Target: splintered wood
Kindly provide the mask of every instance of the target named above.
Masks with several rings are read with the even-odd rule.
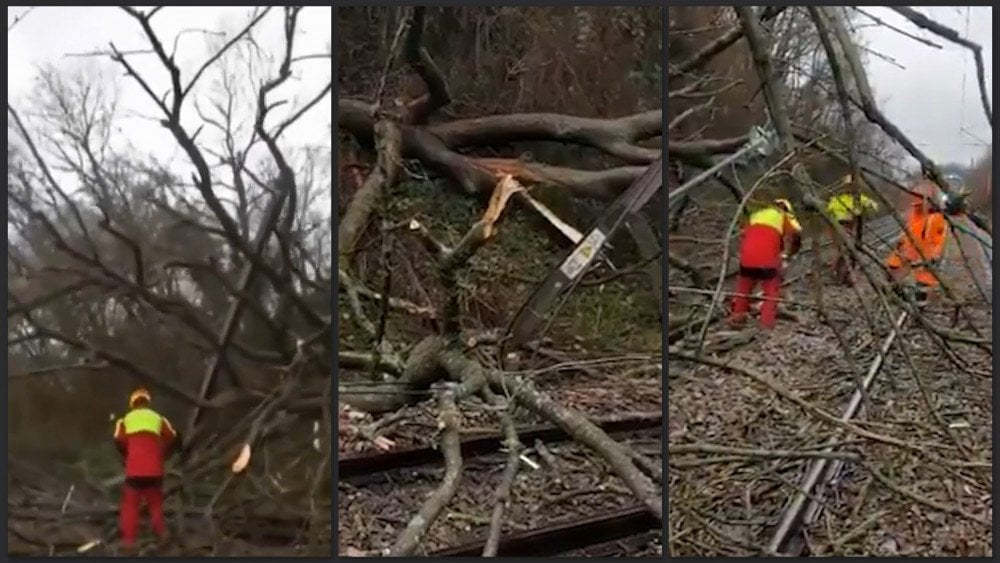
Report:
[[[237,457],[234,461],[231,467],[232,473],[237,474],[245,470],[249,463],[251,456],[251,449],[249,444],[243,444]]]
[[[515,193],[519,193],[536,211],[569,240],[574,243],[578,243],[584,237],[578,230],[561,219],[551,210],[543,204],[529,195],[528,189],[523,186],[510,174],[504,174],[494,189],[490,199],[488,207],[482,219],[485,225],[484,234],[485,238],[490,239],[495,233],[494,224],[499,219],[509,200]]]
[[[510,176],[521,182],[528,183],[539,183],[545,181],[542,176],[526,167],[524,162],[518,159],[502,158],[479,157],[477,158],[471,158],[472,162],[479,167],[489,171],[497,177],[502,179],[505,176]]]
[[[516,181],[511,175],[508,174],[503,176],[497,184],[492,194],[487,208],[482,217],[484,238],[489,240],[495,233],[495,223],[498,221],[510,198],[515,193],[520,192],[524,192],[525,188]]]

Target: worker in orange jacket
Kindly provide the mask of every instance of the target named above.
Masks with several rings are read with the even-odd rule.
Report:
[[[122,544],[123,550],[132,551],[135,547],[141,504],[146,503],[153,530],[163,544],[169,538],[163,515],[163,488],[164,462],[172,453],[179,440],[178,434],[173,428],[169,420],[150,408],[151,394],[144,388],[139,388],[132,393],[129,399],[129,412],[115,423],[114,443],[124,459],[125,478],[119,513]]]
[[[906,225],[906,233],[900,236],[896,246],[885,262],[894,278],[898,279],[912,272],[915,282],[925,291],[937,288],[940,283],[926,265],[937,263],[942,258],[947,237],[947,221],[943,212],[931,209],[929,200],[938,195],[939,189],[925,175],[925,179],[914,188],[915,195],[911,197],[907,212]]]
[[[760,324],[765,329],[772,329],[776,324],[778,303],[782,281],[781,275],[785,258],[798,252],[801,247],[801,226],[794,216],[791,203],[784,199],[777,199],[769,206],[751,213],[747,226],[743,229],[740,246],[740,265],[729,323],[733,326],[741,325],[745,320],[749,307],[749,296],[760,282],[766,299],[761,306]],[[790,246],[788,254],[783,253]]]

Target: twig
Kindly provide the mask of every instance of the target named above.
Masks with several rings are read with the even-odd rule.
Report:
[[[872,20],[877,24],[883,26],[904,36],[928,46],[937,49],[944,49],[941,45],[908,32],[892,25],[856,6],[851,6],[852,9],[862,14]]]
[[[12,22],[8,27],[8,33],[29,14],[37,7],[35,6],[30,6],[27,10],[16,16]]]
[[[520,464],[520,457],[523,447],[518,437],[515,425],[509,409],[511,404],[506,402],[506,408],[501,414],[505,436],[504,445],[508,453],[506,465],[494,498],[494,505],[489,525],[489,530],[482,554],[483,557],[493,557],[497,556],[502,528],[504,512],[508,509],[511,502],[511,493]],[[501,406],[502,402],[488,387],[483,390],[488,402],[497,406]]]
[[[812,451],[775,450],[746,448],[723,446],[712,444],[700,443],[696,444],[690,444],[668,445],[668,454],[675,455],[695,453],[724,454],[766,459],[840,459],[850,461],[858,461],[862,458],[857,454],[845,452],[816,450]]]
[[[946,513],[956,515],[987,527],[991,526],[991,522],[985,518],[980,517],[970,513],[959,506],[953,505],[947,505],[931,499],[912,490],[905,488],[891,480],[877,469],[874,465],[866,463],[865,466],[876,480],[894,492],[933,509]]]

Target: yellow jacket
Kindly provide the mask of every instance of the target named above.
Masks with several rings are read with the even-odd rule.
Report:
[[[863,194],[859,194],[843,193],[830,198],[826,208],[827,211],[835,221],[848,221],[865,213],[865,211],[876,211],[880,208],[877,203]],[[860,200],[860,209],[855,205],[857,200]]]

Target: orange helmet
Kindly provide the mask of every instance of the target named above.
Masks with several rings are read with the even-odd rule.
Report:
[[[134,408],[136,404],[141,400],[145,400],[147,402],[151,402],[151,397],[150,393],[146,388],[140,387],[131,393],[129,400],[129,408]]]

